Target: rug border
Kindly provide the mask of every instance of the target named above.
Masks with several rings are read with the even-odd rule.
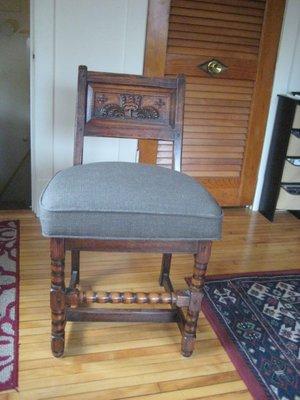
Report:
[[[246,360],[238,350],[236,345],[228,333],[227,329],[222,324],[215,311],[210,304],[206,296],[204,295],[202,306],[203,313],[210,324],[237,371],[247,387],[251,395],[256,399],[265,400],[274,399],[266,390],[258,378],[254,374],[248,365]],[[206,281],[211,281],[217,279],[226,279],[242,277],[243,278],[257,276],[264,276],[272,274],[278,275],[291,274],[300,275],[300,269],[296,269],[294,270],[263,271],[235,274],[224,274],[207,276]]]
[[[20,296],[20,220],[1,220],[0,222],[12,222],[16,224],[17,233],[16,242],[16,249],[17,247],[16,256],[16,274],[15,272],[16,279],[16,283],[15,288],[16,286],[15,309],[16,329],[15,340],[14,345],[15,357],[16,363],[14,360],[14,370],[12,376],[13,383],[9,385],[0,391],[0,393],[4,393],[10,390],[14,390],[18,391],[19,381],[19,321],[19,316],[20,312],[19,308]]]
[[[285,274],[291,274],[300,275],[300,269],[295,268],[295,269],[280,270],[260,271],[252,272],[232,273],[209,275],[206,276],[205,281],[209,281],[215,279],[229,278],[233,277],[262,276],[272,274],[284,275]]]

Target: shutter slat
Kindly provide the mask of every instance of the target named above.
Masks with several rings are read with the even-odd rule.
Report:
[[[260,36],[262,27],[265,3],[243,0],[171,0],[171,6],[165,72],[166,76],[174,76],[183,72],[186,76],[186,93],[182,163],[183,171],[208,185],[214,182],[230,191],[231,195],[238,188],[247,137],[249,119],[256,75]],[[173,148],[171,142],[159,142],[157,157],[157,164],[170,168]],[[227,70],[219,76],[212,77],[198,67],[213,58],[217,59],[227,66]]]

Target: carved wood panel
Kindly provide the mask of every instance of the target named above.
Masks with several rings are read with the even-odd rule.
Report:
[[[89,87],[89,102],[88,119],[124,121],[125,120],[139,122],[139,123],[148,122],[166,125],[172,125],[173,121],[171,119],[170,111],[171,99],[170,92],[163,92],[160,94],[154,93],[147,89],[136,88],[128,90],[126,86],[124,88],[107,88],[99,85]]]

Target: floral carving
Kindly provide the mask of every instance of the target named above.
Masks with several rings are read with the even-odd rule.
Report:
[[[120,94],[119,99],[119,104],[111,103],[105,104],[95,108],[95,116],[100,118],[125,119],[159,119],[159,112],[155,107],[151,106],[142,106],[142,95],[126,94]],[[102,97],[103,95],[98,98]]]

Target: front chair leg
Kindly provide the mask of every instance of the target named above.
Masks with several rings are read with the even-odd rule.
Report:
[[[197,325],[203,296],[203,292],[204,280],[211,251],[211,241],[207,242],[199,242],[198,246],[198,250],[194,257],[195,260],[193,274],[191,279],[189,282],[189,287],[191,295],[190,302],[187,312],[186,320],[183,333],[182,340],[182,346],[181,351],[183,356],[188,357],[192,355],[195,345]]]
[[[66,312],[65,289],[64,276],[65,250],[64,239],[52,238],[50,244],[51,266],[51,281],[50,304],[51,308],[52,330],[51,344],[52,352],[55,357],[61,357],[64,352],[64,340],[65,334]]]

